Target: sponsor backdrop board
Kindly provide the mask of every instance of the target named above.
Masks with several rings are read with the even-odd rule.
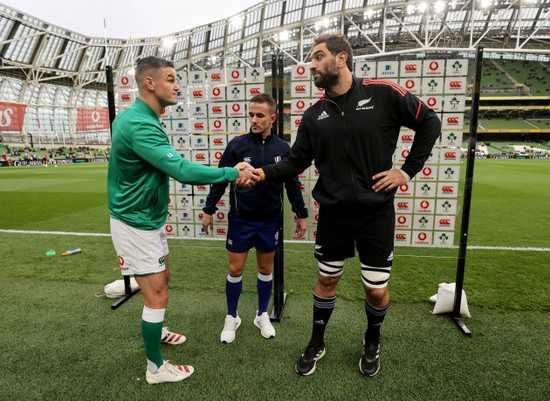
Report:
[[[355,75],[367,79],[385,79],[397,83],[418,97],[438,114],[443,124],[443,131],[422,171],[408,183],[398,188],[395,200],[396,219],[395,245],[449,247],[454,245],[458,206],[458,191],[461,167],[464,114],[466,99],[466,78],[468,61],[461,59],[443,60],[428,60],[374,61],[359,61],[355,63]],[[265,72],[263,68],[248,68],[205,71],[178,72],[180,87],[177,105],[167,107],[161,117],[161,123],[173,145],[185,159],[198,163],[216,166],[228,142],[234,137],[248,132],[249,126],[247,115],[248,101],[252,96],[265,90]],[[224,239],[227,231],[227,213],[229,209],[229,199],[227,192],[218,203],[213,232],[206,234],[201,225],[202,209],[210,186],[184,185],[171,180],[169,213],[165,227],[170,230],[170,237],[187,238],[215,238]],[[314,84],[307,64],[292,66],[290,88],[290,115],[291,145],[295,140],[302,115],[307,108],[324,96],[324,91]],[[308,232],[301,240],[294,235],[296,215],[289,210],[290,222],[285,228],[285,239],[315,241],[319,206],[311,195],[319,174],[313,165],[300,175],[305,203],[309,210]],[[402,128],[394,157],[394,168],[404,163],[414,139],[414,132]],[[133,85],[124,85],[118,91],[126,96],[124,101],[118,100],[119,111],[128,106],[128,95],[133,99]]]

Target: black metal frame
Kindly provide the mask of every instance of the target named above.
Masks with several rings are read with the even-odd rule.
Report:
[[[466,337],[471,337],[472,333],[460,319],[460,307],[461,303],[464,278],[469,222],[474,171],[475,153],[477,141],[477,133],[481,75],[482,69],[483,53],[484,47],[478,47],[475,62],[476,64],[474,88],[472,96],[472,104],[470,126],[465,183],[461,233],[457,266],[454,306],[451,318]]]
[[[106,66],[107,99],[108,100],[109,118],[110,132],[112,137],[112,124],[115,118],[116,114],[115,104],[113,71],[112,66]],[[115,310],[128,300],[139,291],[139,287],[136,291],[132,292],[131,287],[130,280],[130,276],[124,274],[123,279],[124,279],[125,295],[121,298],[111,305],[111,309]]]

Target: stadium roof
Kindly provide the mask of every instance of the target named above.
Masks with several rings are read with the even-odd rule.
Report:
[[[350,40],[356,57],[370,58],[405,53],[426,53],[443,50],[451,52],[470,51],[483,44],[486,52],[541,54],[550,54],[550,0],[422,0],[410,1],[378,0],[265,0],[229,18],[162,37],[127,39],[90,37],[53,25],[0,3],[0,58],[4,61],[0,73],[34,85],[43,83],[67,86],[77,89],[104,89],[105,65],[112,65],[115,71],[129,69],[137,58],[149,55],[155,55],[173,60],[178,69],[201,69],[244,66],[267,66],[275,52],[283,52],[288,64],[307,62],[313,38],[321,32],[344,32]]]

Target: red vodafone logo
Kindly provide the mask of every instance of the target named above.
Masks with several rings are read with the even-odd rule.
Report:
[[[239,112],[241,108],[239,104],[237,103],[236,103],[232,105],[232,110],[235,112]]]
[[[405,85],[407,89],[411,89],[414,88],[415,84],[416,83],[412,80],[407,80],[405,84]]]
[[[295,126],[299,126],[301,123],[301,119],[296,119],[295,122]]]
[[[399,224],[405,224],[407,220],[405,216],[399,216],[397,220]]]
[[[439,66],[438,62],[434,61],[432,61],[429,65],[430,70],[434,71],[438,69],[439,67]]]
[[[303,109],[305,106],[305,102],[301,100],[299,100],[296,104],[296,105],[298,109]]]
[[[425,200],[421,202],[420,205],[422,209],[426,209],[430,206],[430,202]]]
[[[221,212],[218,212],[216,216],[217,216],[217,218],[221,220],[225,218],[225,213]]]
[[[167,225],[166,228],[166,232],[170,233],[171,232],[173,231],[173,227],[171,225]]]
[[[123,77],[121,78],[121,82],[123,85],[127,85],[129,81],[127,77]]]
[[[298,66],[297,68],[297,72],[299,75],[303,75],[304,74],[306,70],[305,71],[305,67],[301,66]]]
[[[405,158],[410,154],[410,150],[406,149],[402,151],[401,154],[402,157]]]
[[[214,127],[219,129],[220,128],[222,124],[220,120],[215,120],[214,123]]]
[[[400,191],[404,192],[408,191],[409,187],[408,184],[404,184],[399,187],[400,189]]]
[[[198,216],[199,219],[203,219],[204,217],[204,213],[199,213]]]
[[[220,160],[223,154],[222,152],[216,151],[214,155],[216,160]]]
[[[428,98],[427,102],[428,106],[432,107],[436,105],[437,101],[434,97],[429,97],[431,98]]]
[[[121,256],[118,256],[119,264],[121,267],[124,266],[125,261],[124,260]]]
[[[428,176],[432,174],[432,171],[430,167],[424,167],[422,171],[425,176]]]
[[[239,71],[235,70],[234,69],[231,73],[232,78],[237,79],[238,79],[240,75]]]
[[[218,88],[214,88],[213,91],[213,95],[218,96],[221,94],[221,90]]]
[[[420,232],[417,237],[420,241],[425,241],[427,237],[427,234],[423,232]]]

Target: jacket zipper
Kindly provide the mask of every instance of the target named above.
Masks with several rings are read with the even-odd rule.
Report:
[[[349,160],[351,160],[351,157],[349,147],[349,142],[347,139],[346,127],[345,120],[344,115],[345,117],[345,112],[339,107],[337,103],[329,99],[325,98],[326,101],[331,103],[335,105],[341,115],[343,127],[343,131],[346,136],[346,149]],[[356,202],[358,201],[356,186],[356,181],[352,165],[350,165],[351,175],[351,181],[352,181],[354,197]],[[347,94],[348,96],[347,92],[345,96],[344,107],[347,100]]]

